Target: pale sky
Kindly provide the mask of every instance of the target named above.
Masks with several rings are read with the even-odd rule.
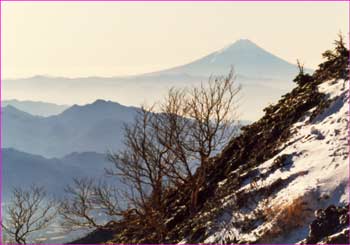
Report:
[[[349,24],[349,2],[245,2],[79,2],[2,2],[2,68],[4,78],[13,78],[43,75],[76,77],[89,76],[114,76],[145,73],[184,64],[220,49],[241,38],[248,38],[263,48],[284,59],[294,63],[297,58],[301,59],[307,67],[314,68],[320,63],[322,52],[330,48],[339,30],[348,36]]]

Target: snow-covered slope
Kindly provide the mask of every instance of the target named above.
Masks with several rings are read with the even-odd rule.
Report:
[[[212,243],[239,240],[250,242],[256,241],[274,243],[295,243],[305,238],[308,233],[308,225],[313,218],[313,211],[332,205],[343,205],[349,201],[349,167],[347,134],[348,136],[349,95],[348,81],[339,80],[326,82],[318,86],[320,92],[326,94],[327,98],[332,101],[330,106],[310,122],[310,116],[306,116],[292,127],[294,134],[286,143],[281,146],[282,151],[256,168],[260,174],[260,178],[250,179],[237,191],[251,192],[258,187],[270,186],[279,179],[290,180],[287,186],[274,194],[266,198],[257,198],[255,205],[257,206],[252,213],[247,212],[247,206],[240,210],[228,208],[223,214],[213,221],[216,225],[204,240],[205,243]],[[246,232],[232,224],[242,222],[248,216],[254,216],[257,211],[265,212],[268,217],[267,221]],[[223,205],[228,207],[236,200],[227,196],[222,199]],[[294,232],[283,230],[284,226],[290,226],[296,228]],[[283,164],[277,170],[271,172],[277,162]],[[290,214],[295,218],[288,217],[288,210],[292,213],[294,209],[299,211]],[[313,108],[309,111],[310,115],[317,108]],[[226,188],[224,183],[221,183],[220,188]],[[284,162],[277,161],[284,158]],[[292,223],[297,221],[301,223]]]
[[[266,115],[258,121],[244,128],[241,135],[231,141],[221,154],[214,158],[206,176],[206,184],[199,192],[200,205],[195,213],[191,212],[188,204],[191,194],[191,187],[183,186],[174,189],[167,198],[167,214],[165,225],[168,230],[165,242],[185,244],[202,243],[223,243],[227,244],[238,243],[301,243],[305,244],[326,243],[346,243],[349,237],[349,165],[348,154],[349,80],[337,79],[319,80],[317,72],[312,83],[299,86],[284,96],[275,104],[265,109]],[[75,242],[80,243],[102,242],[125,243],[156,243],[153,232],[142,232],[138,229],[125,226],[125,222],[137,222],[127,220],[116,224],[107,232],[113,239],[107,238],[103,232],[98,230]]]
[[[349,96],[349,51],[340,39],[333,51],[329,50],[323,54],[325,60],[312,75],[305,74],[301,71],[294,80],[298,84],[295,88],[281,97],[277,102],[265,108],[263,116],[255,122],[241,129],[241,134],[233,138],[219,154],[211,159],[206,166],[199,166],[193,178],[201,178],[201,168],[205,167],[204,183],[197,192],[190,184],[182,183],[169,187],[164,198],[165,210],[160,214],[165,222],[161,228],[153,228],[153,223],[143,223],[142,216],[132,215],[115,222],[108,229],[112,239],[106,238],[102,231],[97,230],[76,242],[81,243],[101,242],[128,243],[178,243],[182,244],[209,243],[241,244],[254,243],[349,244],[349,158],[348,154]],[[164,232],[163,237],[159,239],[158,232]],[[192,201],[195,194],[196,202],[194,207]]]

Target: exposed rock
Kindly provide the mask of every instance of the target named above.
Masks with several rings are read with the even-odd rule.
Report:
[[[342,241],[341,244],[346,243],[344,244],[349,244],[349,230],[345,237],[342,230],[349,227],[349,206],[339,207],[335,207],[333,204],[325,209],[320,209],[315,212],[316,218],[309,226],[309,232],[308,236],[305,240],[300,243],[305,244],[315,244],[319,242],[324,243],[334,243],[329,241],[335,241],[337,240]]]

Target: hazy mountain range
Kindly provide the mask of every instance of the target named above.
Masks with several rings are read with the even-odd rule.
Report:
[[[7,199],[12,187],[18,186],[27,187],[34,183],[44,186],[50,194],[59,195],[63,193],[64,187],[76,177],[93,177],[97,179],[104,175],[104,169],[112,167],[112,163],[108,162],[105,154],[99,154],[94,152],[74,153],[69,154],[61,158],[46,158],[39,155],[35,155],[23,152],[10,148],[2,149],[3,163],[2,169],[3,183],[3,196],[5,200]]]
[[[13,100],[5,100],[1,102],[2,107],[7,107],[5,106],[10,105],[20,110],[24,111],[33,115],[44,116],[49,116],[58,114],[62,112],[70,106],[66,105],[59,105],[52,103],[43,102],[37,101],[22,101],[15,99],[11,99]]]
[[[150,104],[161,99],[168,89],[174,86],[179,87],[197,85],[201,82],[206,81],[210,75],[226,75],[233,65],[237,74],[237,81],[243,86],[240,104],[240,112],[243,119],[254,120],[262,115],[261,111],[266,105],[275,101],[294,86],[292,80],[299,70],[296,66],[270,53],[248,40],[240,40],[227,47],[187,64],[166,70],[133,76],[121,77],[96,77],[74,78],[39,76],[21,79],[4,79],[3,88],[6,93],[6,98],[24,98],[30,100],[48,101],[63,104],[84,104],[100,98],[115,101],[127,105],[138,105],[145,102]]]
[[[4,148],[14,148],[18,150],[47,157],[61,157],[72,152],[79,152],[92,151],[101,153],[105,153],[109,150],[115,150],[120,148],[123,132],[123,125],[130,122],[134,119],[137,109],[133,107],[127,107],[114,102],[98,100],[93,103],[82,106],[74,105],[58,115],[46,117],[36,116],[30,114],[19,110],[12,106],[7,106],[2,109],[2,127],[3,136],[2,140]]]
[[[105,153],[109,150],[115,151],[122,147],[123,125],[132,121],[138,109],[119,104],[139,105],[144,102],[150,104],[161,99],[169,87],[195,86],[208,79],[209,75],[226,75],[234,65],[238,81],[243,87],[239,102],[241,119],[256,119],[261,115],[261,111],[267,104],[275,101],[284,93],[294,86],[292,79],[298,71],[296,66],[287,62],[264,50],[249,40],[240,40],[223,49],[184,65],[169,69],[135,76],[106,78],[102,77],[73,78],[38,76],[22,79],[5,79],[2,84],[6,97],[15,99],[2,101],[2,148],[13,148],[4,151],[4,180],[7,185],[27,185],[38,180],[51,188],[51,183],[68,183],[75,174],[94,174],[102,169],[99,162],[105,163]],[[92,171],[86,173],[85,164],[89,165]],[[81,152],[73,159],[71,152]],[[83,104],[69,107],[68,104]],[[119,103],[108,101],[108,99]]]

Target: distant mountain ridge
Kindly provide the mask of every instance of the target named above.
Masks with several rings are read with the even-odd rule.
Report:
[[[263,79],[281,79],[290,78],[296,75],[298,71],[298,67],[294,64],[288,62],[264,49],[249,39],[240,39],[227,46],[186,64],[151,72],[136,75],[122,76],[113,76],[111,77],[95,76],[71,78],[54,76],[38,75],[32,77],[17,79],[6,79],[4,80],[13,81],[20,80],[24,81],[35,80],[58,79],[64,79],[73,81],[84,80],[88,83],[89,81],[97,79],[111,80],[126,79],[134,79],[139,77],[152,76],[157,76],[162,75],[171,77],[175,75],[181,75],[191,77],[207,77],[211,75],[222,75],[227,73],[229,69],[233,66],[237,72],[238,75],[248,78]],[[313,69],[305,68],[305,72],[313,72]]]
[[[237,82],[242,85],[243,97],[241,105],[242,119],[255,120],[262,116],[262,109],[270,103],[276,100],[283,94],[294,87],[292,80],[298,72],[297,66],[281,59],[248,40],[240,40],[223,49],[210,54],[187,64],[159,71],[132,76],[100,77],[96,76],[77,78],[37,76],[21,79],[4,79],[3,84],[3,89],[14,98],[23,96],[18,91],[26,91],[30,100],[52,101],[66,104],[83,103],[101,98],[107,100],[117,101],[123,104],[137,106],[143,103],[152,104],[162,98],[170,87],[198,86],[202,82],[207,80],[210,75],[227,75],[232,65],[237,73]]]
[[[47,158],[37,155],[27,153],[11,148],[2,148],[3,160],[3,193],[6,200],[10,192],[12,187],[22,187],[29,186],[35,183],[44,186],[53,195],[58,195],[62,194],[65,186],[69,183],[71,183],[73,178],[80,177],[92,177],[96,178],[104,176],[104,168],[107,168],[111,166],[107,159],[106,155],[93,152],[72,153],[61,158]]]
[[[133,107],[127,107],[111,101],[98,100],[93,103],[82,106],[74,105],[63,112],[57,115],[46,117],[34,116],[19,110],[12,106],[7,106],[2,109],[3,148],[14,148],[28,153],[37,154],[47,157],[60,157],[73,152],[83,152],[90,151],[104,153],[108,150],[114,150],[120,148],[123,132],[123,124],[133,121],[138,109]]]
[[[130,110],[137,110],[137,107],[130,107],[122,105],[116,102],[101,100],[103,99],[99,99],[90,104],[82,105],[74,105],[64,110],[61,114],[57,115],[58,117],[75,118],[78,113],[81,120],[88,119],[98,120],[98,118],[112,118],[110,119],[116,118],[116,113],[118,114],[118,118],[130,118]],[[90,118],[92,113],[95,118]]]
[[[57,105],[57,104],[38,101],[23,101],[15,99],[11,99],[13,100],[7,100],[1,101],[1,107],[5,107],[9,105],[14,107],[20,110],[28,113],[33,115],[44,116],[49,116],[58,114],[62,112],[70,106],[66,105]]]

